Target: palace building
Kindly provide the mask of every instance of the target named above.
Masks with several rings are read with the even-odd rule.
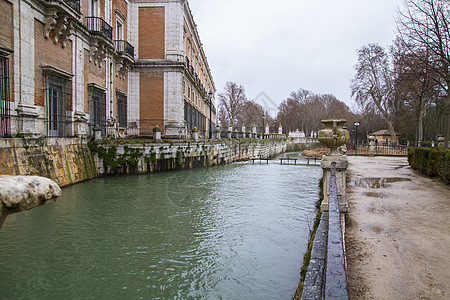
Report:
[[[187,0],[0,0],[0,13],[2,17],[0,24],[0,136],[31,136],[54,137],[87,136],[92,135],[94,129],[100,131],[103,136],[141,136],[152,135],[154,126],[159,126],[166,137],[185,136],[195,127],[206,136],[215,128],[215,85]]]

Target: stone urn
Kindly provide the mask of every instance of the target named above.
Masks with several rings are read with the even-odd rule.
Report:
[[[444,148],[444,144],[445,140],[444,135],[439,135],[437,136],[438,146],[440,148]]]
[[[347,121],[343,119],[337,119],[335,120],[324,120],[320,121],[325,125],[326,128],[319,131],[318,140],[323,144],[331,148],[331,152],[328,156],[339,156],[341,155],[338,150],[339,146],[346,144],[350,138],[348,130],[344,129],[343,126]]]

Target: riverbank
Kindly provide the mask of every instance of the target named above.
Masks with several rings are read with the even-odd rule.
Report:
[[[312,149],[309,149],[302,151],[302,156],[313,158],[322,158],[322,156],[327,154],[330,152],[330,148],[316,148]]]
[[[350,299],[448,299],[450,295],[450,262],[446,256],[450,245],[450,187],[437,180],[427,178],[410,169],[406,157],[349,157],[347,198],[349,203],[348,224],[346,230],[346,255],[348,267],[347,274]]]

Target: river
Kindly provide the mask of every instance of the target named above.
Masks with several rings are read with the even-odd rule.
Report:
[[[309,230],[313,223],[321,173],[321,167],[280,165],[277,158],[268,164],[244,163],[178,172],[162,173],[134,176],[105,177],[64,188],[63,194],[56,203],[9,216],[0,231],[0,299],[268,299],[291,299],[299,281],[299,273],[307,246]]]

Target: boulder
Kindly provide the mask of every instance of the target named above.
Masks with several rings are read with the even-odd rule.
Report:
[[[62,194],[60,187],[53,181],[47,178],[36,176],[14,176],[0,175],[0,216],[34,208],[48,203],[52,203]]]

